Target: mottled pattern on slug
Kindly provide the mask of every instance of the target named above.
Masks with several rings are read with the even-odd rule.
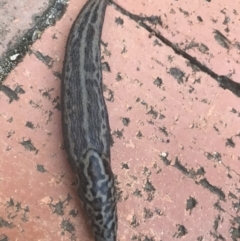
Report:
[[[93,233],[96,241],[116,241],[117,225],[117,218],[114,179],[110,164],[110,130],[107,111],[102,90],[102,81],[100,43],[103,21],[108,0],[89,0],[79,14],[70,32],[67,44],[63,72],[62,95],[62,119],[64,142],[69,161],[79,180],[79,183],[77,191],[80,198],[91,222]]]
[[[80,168],[78,168],[78,173],[79,181],[78,192],[79,196],[83,203],[84,208],[90,215],[89,217],[92,223],[92,227],[96,237],[100,237],[95,240],[104,241],[116,240],[116,232],[112,231],[117,229],[116,219],[117,221],[116,212],[116,201],[115,197],[114,180],[113,173],[112,173],[108,158],[104,155],[105,154],[101,155],[94,150],[88,150],[87,153],[83,155],[84,161],[80,161]]]

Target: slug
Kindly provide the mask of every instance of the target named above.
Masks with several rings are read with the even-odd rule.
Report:
[[[62,121],[64,144],[68,157],[69,162],[77,177],[78,181],[77,193],[90,221],[91,227],[95,241],[116,241],[117,233],[117,225],[116,192],[114,182],[114,178],[110,163],[110,129],[107,110],[103,95],[102,82],[101,55],[100,43],[104,18],[108,0],[88,0],[73,24],[68,38],[65,55],[63,70],[63,77],[61,94],[62,102]]]

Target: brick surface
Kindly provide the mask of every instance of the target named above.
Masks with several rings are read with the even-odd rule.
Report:
[[[218,240],[235,241],[240,239],[239,205],[240,149],[240,118],[239,97],[227,89],[221,88],[215,79],[191,65],[187,59],[176,53],[143,27],[123,14],[112,4],[107,9],[102,38],[102,62],[108,62],[111,72],[103,71],[104,93],[108,109],[112,134],[114,142],[112,149],[112,167],[117,179],[119,228],[118,241],[139,240],[143,241],[190,240]],[[0,92],[1,155],[0,160],[0,204],[1,232],[10,240],[75,240],[88,241],[92,240],[86,221],[75,192],[73,174],[69,167],[63,147],[61,128],[60,87],[61,83],[60,79],[66,39],[72,23],[84,3],[72,0],[63,18],[57,22],[55,26],[45,30],[41,38],[31,47],[31,51],[11,73],[3,84],[12,90],[10,99],[4,92]],[[218,75],[226,75],[239,84],[238,58],[240,53],[237,47],[239,26],[238,3],[226,5],[224,1],[212,2],[168,1],[164,2],[152,1],[118,1],[124,9],[135,14],[156,15],[161,17],[163,26],[149,24],[156,31],[204,64]],[[228,38],[231,43],[229,50],[222,46],[214,37],[214,30],[218,30]],[[38,59],[37,51],[50,58],[48,64]],[[231,18],[227,24],[222,23],[226,17]],[[204,53],[202,44],[206,45],[209,49]],[[196,17],[201,16],[202,22]],[[226,32],[227,27],[232,31]]]

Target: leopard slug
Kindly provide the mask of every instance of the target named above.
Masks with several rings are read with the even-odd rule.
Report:
[[[88,0],[76,19],[70,31],[67,43],[63,71],[62,94],[62,120],[64,143],[70,165],[75,172],[78,180],[78,186],[77,191],[78,195],[90,221],[95,241],[116,241],[117,231],[117,220],[116,199],[114,181],[114,177],[111,169],[110,160],[110,129],[107,110],[103,95],[102,84],[101,54],[100,43],[103,23],[108,0]]]

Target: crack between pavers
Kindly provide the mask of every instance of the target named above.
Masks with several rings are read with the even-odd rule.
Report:
[[[226,202],[226,196],[222,189],[211,184],[205,177],[205,171],[203,167],[199,167],[198,170],[195,171],[193,168],[189,169],[188,169],[179,161],[178,157],[176,157],[174,162],[170,161],[172,160],[167,160],[167,162],[166,163],[166,159],[168,155],[160,155],[160,157],[165,165],[167,166],[171,166],[170,165],[175,168],[182,173],[182,174],[191,179],[194,180],[197,185],[200,185],[207,190],[212,193],[218,196],[218,198],[222,201]]]
[[[29,50],[29,47],[40,37],[43,32],[47,27],[52,26],[62,17],[65,12],[66,8],[68,4],[68,0],[55,0],[43,13],[37,20],[33,27],[27,31],[13,47],[8,49],[3,55],[0,59],[0,85],[4,81],[14,67],[16,67],[19,62],[21,62]]]
[[[223,75],[219,75],[194,57],[189,54],[181,49],[162,35],[157,31],[153,29],[145,23],[143,22],[146,21],[161,24],[159,19],[158,21],[157,19],[158,18],[153,16],[149,17],[144,17],[137,15],[133,14],[126,10],[116,3],[112,1],[109,2],[114,6],[116,10],[120,12],[124,15],[129,17],[129,18],[137,23],[146,30],[151,34],[149,35],[153,35],[163,42],[163,43],[169,47],[178,55],[189,61],[192,64],[199,68],[200,70],[216,80],[220,87],[228,90],[238,97],[240,97],[240,84],[234,81],[228,77]]]

